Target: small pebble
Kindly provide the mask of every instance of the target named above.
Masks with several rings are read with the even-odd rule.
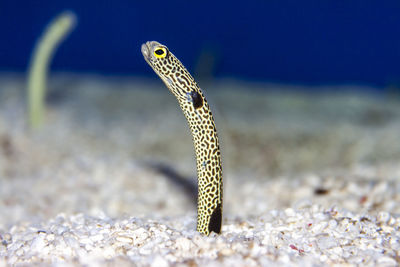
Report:
[[[133,243],[133,238],[125,236],[118,236],[117,235],[116,240],[123,243]]]

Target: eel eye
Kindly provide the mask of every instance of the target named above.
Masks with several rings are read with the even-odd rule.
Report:
[[[162,58],[166,57],[167,53],[167,52],[166,48],[162,47],[155,49],[154,52],[154,56],[157,58]]]

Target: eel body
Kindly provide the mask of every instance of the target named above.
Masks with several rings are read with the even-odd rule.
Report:
[[[141,51],[146,61],[153,69],[162,80],[170,91],[177,99],[180,106],[188,122],[191,132],[195,150],[198,181],[197,222],[197,231],[208,236],[211,232],[220,233],[222,221],[222,199],[223,191],[221,157],[218,137],[213,116],[209,106],[202,91],[188,71],[178,59],[171,53],[167,47],[155,41],[149,41],[142,45]]]

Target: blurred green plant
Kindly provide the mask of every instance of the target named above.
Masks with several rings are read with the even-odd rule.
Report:
[[[45,111],[45,100],[47,88],[47,79],[50,63],[55,51],[59,45],[67,36],[76,25],[76,15],[70,11],[65,11],[52,20],[41,37],[38,41],[33,52],[28,71],[28,82],[27,80],[28,99],[27,103],[28,107],[29,125],[31,129],[37,128],[42,124]]]

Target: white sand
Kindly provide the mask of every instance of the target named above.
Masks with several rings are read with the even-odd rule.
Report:
[[[196,219],[194,197],[148,165],[159,162],[168,165],[195,183],[193,149],[186,123],[174,99],[160,82],[61,76],[51,82],[53,94],[60,96],[50,101],[47,123],[40,132],[30,133],[26,130],[22,92],[23,84],[21,77],[3,76],[0,80],[0,266],[13,264],[110,265],[167,266],[171,265],[210,266],[270,266],[280,265],[319,266],[334,265],[397,266],[400,261],[400,181],[400,141],[400,101],[379,96],[348,93],[311,95],[242,89],[261,86],[225,82],[207,89],[208,100],[214,109],[223,149],[225,187],[224,220],[221,235],[201,236],[195,230]],[[291,87],[269,86],[276,89],[287,90]]]

